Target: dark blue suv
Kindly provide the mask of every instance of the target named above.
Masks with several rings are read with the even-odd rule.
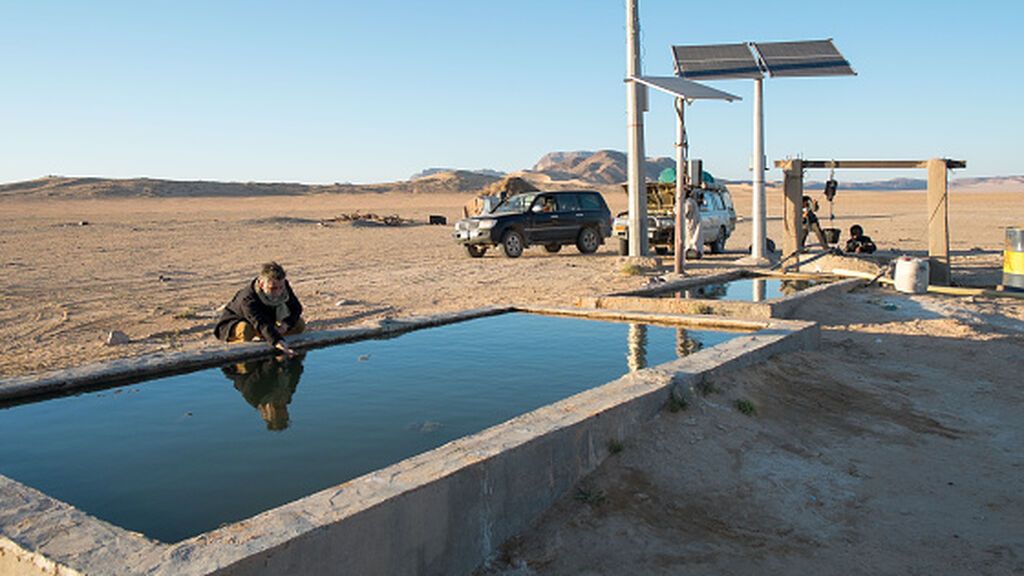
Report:
[[[455,225],[454,238],[465,246],[470,257],[482,257],[490,247],[501,245],[507,257],[516,258],[530,245],[543,245],[548,252],[556,253],[565,245],[575,244],[582,254],[594,253],[611,233],[611,214],[602,196],[597,191],[558,191],[554,192],[533,192],[512,196],[496,206],[491,212],[458,221]]]

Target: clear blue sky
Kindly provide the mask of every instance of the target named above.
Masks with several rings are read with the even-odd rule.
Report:
[[[0,183],[52,174],[246,181],[367,182],[403,179],[425,167],[491,168],[508,171],[529,167],[544,153],[556,150],[625,149],[625,0],[453,0],[422,2],[396,0],[299,2],[155,0],[0,1]],[[958,176],[1023,174],[1020,140],[1024,139],[1024,83],[1021,73],[1023,1],[736,1],[640,0],[644,73],[672,74],[670,45],[832,38],[860,75],[851,78],[767,79],[765,89],[768,161],[796,155],[818,158],[919,158],[946,156],[969,161]],[[711,82],[744,98],[740,103],[701,102],[687,108],[691,151],[718,177],[747,179],[752,136],[751,81]],[[675,129],[670,97],[652,92],[646,139],[648,155],[671,155]]]

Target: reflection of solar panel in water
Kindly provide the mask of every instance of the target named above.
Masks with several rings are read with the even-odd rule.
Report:
[[[683,78],[692,79],[760,78],[764,75],[746,43],[736,44],[701,45],[691,46],[672,46],[677,74]]]
[[[757,42],[752,44],[771,76],[786,77],[851,75],[856,75],[848,61],[843,57],[830,40],[782,42]]]

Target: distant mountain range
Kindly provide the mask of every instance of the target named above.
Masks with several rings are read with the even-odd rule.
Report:
[[[413,193],[477,193],[505,177],[519,177],[540,189],[559,189],[587,187],[605,190],[616,188],[626,180],[626,154],[613,150],[593,151],[561,151],[545,154],[531,168],[508,174],[492,169],[460,170],[444,168],[428,168],[413,175],[409,180],[369,184],[336,183],[327,185],[309,185],[294,183],[180,181],[143,178],[119,179],[50,176],[33,180],[0,185],[0,198],[24,196],[43,197],[168,197],[298,195],[322,193],[381,193],[398,191]],[[953,189],[998,188],[1009,190],[1024,190],[1024,176],[997,176],[953,179]],[[848,182],[840,180],[840,189],[871,190],[923,190],[928,186],[925,179],[895,178],[890,180],[867,182]],[[646,171],[649,180],[656,179],[663,169],[676,167],[674,158],[647,158]],[[823,188],[823,181],[806,181],[805,189]],[[726,183],[750,185],[750,181],[719,180]],[[782,183],[769,182],[776,186]]]
[[[410,180],[415,180],[441,173],[456,172],[466,172],[486,176],[491,176],[499,179],[507,174],[501,171],[489,169],[467,170],[460,170],[453,168],[441,168],[435,167],[425,169],[410,176]]]

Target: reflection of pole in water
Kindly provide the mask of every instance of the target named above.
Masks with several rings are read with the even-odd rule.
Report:
[[[630,323],[628,331],[627,344],[628,348],[627,361],[629,371],[632,372],[645,368],[647,365],[646,353],[647,339],[647,326],[643,324]]]
[[[676,332],[676,355],[681,358],[700,350],[702,347],[702,343],[690,336],[685,328],[679,327]]]
[[[762,278],[755,278],[753,281],[753,295],[752,302],[761,302],[765,300],[766,279]]]

